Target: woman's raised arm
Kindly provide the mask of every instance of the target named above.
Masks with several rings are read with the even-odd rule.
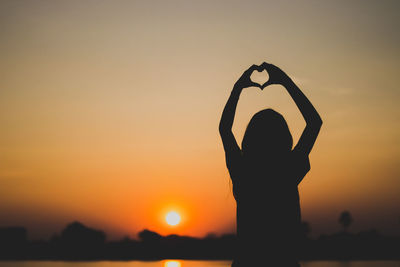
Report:
[[[264,62],[261,66],[266,69],[270,77],[269,80],[261,87],[264,88],[271,84],[280,84],[284,86],[292,98],[299,109],[302,115],[306,122],[306,126],[294,150],[307,155],[310,153],[318,135],[322,124],[322,120],[318,113],[308,99],[297,86],[292,80],[289,76],[280,69],[274,65],[270,64]]]
[[[246,70],[235,84],[232,91],[230,96],[226,104],[222,114],[219,126],[219,130],[223,143],[224,149],[227,155],[234,153],[240,153],[240,149],[233,134],[232,129],[235,114],[238,101],[241,93],[244,88],[253,86],[260,87],[262,86],[251,81],[250,77],[253,71],[260,68],[260,67],[256,65],[252,65],[249,69]]]

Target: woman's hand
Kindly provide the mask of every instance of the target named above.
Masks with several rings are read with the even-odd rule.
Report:
[[[250,77],[254,70],[262,71],[262,66],[258,66],[254,64],[250,68],[245,71],[235,84],[235,86],[233,87],[237,88],[244,89],[242,88],[253,87],[251,86],[262,88],[260,84],[253,82],[250,78]]]
[[[268,72],[269,78],[269,80],[261,86],[261,89],[264,89],[266,86],[274,84],[278,84],[285,85],[290,80],[289,76],[278,67],[272,64],[270,64],[265,62],[263,63],[262,63],[260,67]]]

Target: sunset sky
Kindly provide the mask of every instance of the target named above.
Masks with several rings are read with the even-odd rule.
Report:
[[[355,219],[350,232],[375,228],[388,234],[400,234],[400,44],[400,1],[161,1],[8,1],[0,0],[0,226],[18,225],[27,227],[30,238],[48,238],[71,221],[78,220],[89,226],[105,230],[111,240],[128,235],[132,237],[145,228],[164,234],[203,236],[211,232],[218,234],[235,231],[235,204],[218,129],[220,115],[234,83],[251,64],[273,63],[288,73],[313,103],[325,122],[311,156],[311,170],[299,187],[303,219],[309,222],[314,235],[339,231],[338,217],[341,211],[349,210]],[[272,107],[284,115],[296,141],[305,125],[301,115],[285,90],[279,86],[271,86],[262,91],[256,88],[245,89],[239,102],[233,131],[240,144],[248,119],[262,108]],[[181,215],[181,223],[170,227],[163,218],[172,209]]]

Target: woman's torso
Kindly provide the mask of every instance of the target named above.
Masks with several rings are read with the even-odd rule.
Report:
[[[246,255],[253,258],[258,255],[273,257],[294,257],[294,252],[299,231],[301,217],[300,212],[299,195],[297,187],[298,170],[297,163],[292,157],[288,157],[284,160],[276,161],[268,166],[254,163],[246,164],[244,160],[241,164],[239,174],[233,182],[233,190],[237,205],[237,233],[239,244],[239,249],[242,255]]]

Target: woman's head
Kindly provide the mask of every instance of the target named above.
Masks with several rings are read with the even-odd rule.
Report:
[[[293,142],[292,136],[284,117],[280,114],[272,109],[265,109],[260,111],[253,116],[248,125],[245,132],[242,143],[242,151],[244,156],[247,157],[253,158],[255,157],[259,159],[264,158],[274,158],[291,151]]]

